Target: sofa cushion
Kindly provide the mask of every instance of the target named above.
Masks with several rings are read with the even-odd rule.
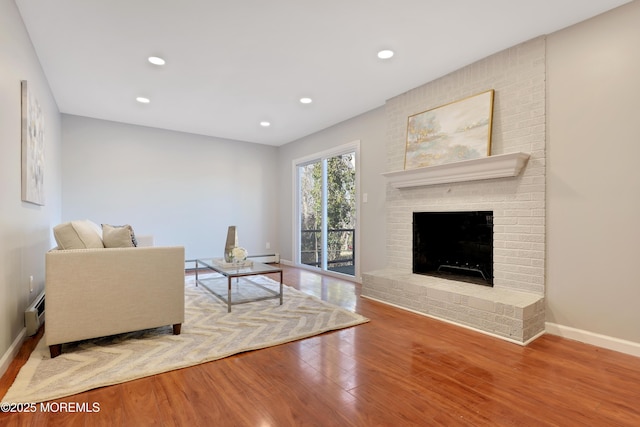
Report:
[[[107,224],[102,224],[102,230],[104,247],[108,248],[129,247],[135,247],[137,244],[134,232],[130,225],[115,226]]]
[[[57,225],[53,229],[55,239],[57,244],[60,249],[75,249],[100,248],[104,247],[99,227],[94,223],[88,220],[76,220]]]

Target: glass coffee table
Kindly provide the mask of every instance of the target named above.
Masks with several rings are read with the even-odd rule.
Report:
[[[279,299],[281,306],[283,303],[283,269],[266,264],[250,261],[243,264],[233,265],[224,262],[224,260],[216,258],[195,259],[196,267],[195,272],[196,286],[201,285],[215,296],[227,304],[228,312],[231,312],[231,306],[233,305],[270,299]],[[252,286],[260,288],[263,292],[259,296],[232,301],[232,284],[234,278],[236,286]],[[249,276],[268,275],[271,274],[279,274],[279,292],[264,286],[254,281],[241,279]],[[226,297],[219,287],[213,286],[214,282],[219,283],[221,278],[199,278],[199,269],[202,268],[219,274],[225,277],[227,282],[226,291]]]

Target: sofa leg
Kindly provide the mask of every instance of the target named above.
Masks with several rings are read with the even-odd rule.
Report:
[[[55,344],[57,345],[53,345],[49,346],[51,359],[52,358],[54,358],[60,355],[61,353],[62,348],[62,344]]]
[[[181,324],[174,324],[173,327],[173,334],[175,335],[179,335],[181,332]]]

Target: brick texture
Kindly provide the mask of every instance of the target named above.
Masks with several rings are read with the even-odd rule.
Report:
[[[545,38],[541,37],[506,50],[387,101],[385,108],[388,120],[387,172],[404,170],[407,117],[491,89],[495,89],[491,154],[519,152],[530,153],[530,159],[519,177],[437,185],[398,190],[387,186],[387,241],[388,267],[405,272],[411,272],[412,246],[412,215],[414,211],[494,210],[494,286],[544,295],[545,224]]]

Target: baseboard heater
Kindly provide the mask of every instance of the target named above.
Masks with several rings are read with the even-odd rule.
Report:
[[[35,335],[40,327],[44,323],[45,309],[45,293],[43,290],[38,296],[32,303],[25,311],[25,323],[27,335],[30,336]]]
[[[257,262],[264,263],[279,263],[280,261],[280,257],[278,253],[273,253],[275,254],[257,255],[249,255],[247,258]]]

